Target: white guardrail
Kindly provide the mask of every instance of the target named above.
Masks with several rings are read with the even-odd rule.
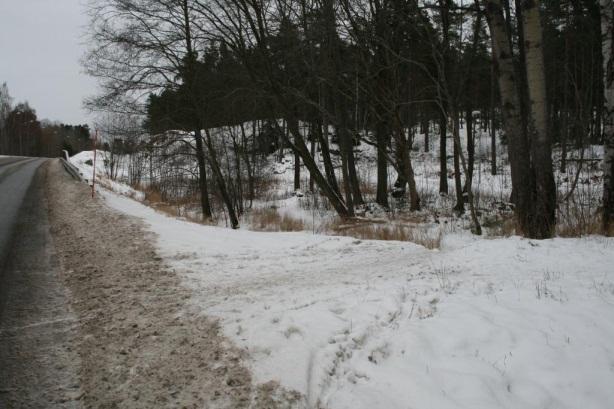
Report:
[[[60,158],[63,166],[66,171],[76,180],[80,181],[84,181],[78,169],[72,164],[68,161],[69,156],[67,151],[63,149],[64,157]]]

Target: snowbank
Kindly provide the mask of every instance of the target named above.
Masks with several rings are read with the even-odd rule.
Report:
[[[126,184],[119,182],[108,177],[108,170],[105,164],[108,153],[101,150],[97,150],[96,159],[96,183],[101,185],[114,192],[134,198],[141,201],[144,197],[143,193],[132,188]],[[80,174],[91,187],[93,176],[94,151],[83,151],[69,158],[69,161],[78,169]],[[127,171],[123,168],[120,168],[120,176]]]
[[[108,205],[144,220],[158,236],[159,251],[169,264],[183,275],[185,285],[193,289],[193,307],[198,311],[219,317],[225,333],[248,352],[253,372],[258,383],[275,380],[304,394],[309,408],[318,404],[332,409],[389,408],[610,408],[614,399],[614,240],[597,237],[536,241],[514,238],[491,240],[458,234],[446,236],[441,250],[429,250],[410,243],[366,241],[301,233],[263,233],[204,226],[172,219],[127,198],[104,191]]]

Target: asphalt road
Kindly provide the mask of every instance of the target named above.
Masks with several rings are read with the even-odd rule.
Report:
[[[37,169],[44,161],[44,159],[23,158],[15,157],[0,157],[0,273],[5,269],[6,259],[17,218],[18,212]]]
[[[0,157],[0,408],[79,408],[80,387],[78,377],[79,359],[76,346],[77,332],[76,319],[70,308],[70,296],[61,278],[61,270],[48,219],[48,203],[46,195],[47,171],[48,165],[61,166],[45,159]]]

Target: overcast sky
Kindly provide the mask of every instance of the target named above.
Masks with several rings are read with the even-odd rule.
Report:
[[[0,83],[7,82],[10,93],[16,102],[27,100],[36,111],[39,119],[58,120],[67,123],[89,123],[91,119],[82,108],[82,101],[84,97],[95,93],[95,82],[83,73],[79,61],[85,50],[83,35],[87,20],[85,13],[84,0],[0,0]]]

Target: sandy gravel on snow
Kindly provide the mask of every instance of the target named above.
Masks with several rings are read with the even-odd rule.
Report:
[[[242,353],[224,338],[216,321],[190,311],[186,305],[191,293],[181,285],[175,272],[165,266],[151,244],[153,237],[144,229],[141,221],[112,211],[98,199],[91,200],[88,185],[70,180],[57,161],[50,166],[48,190],[51,230],[57,247],[65,281],[73,295],[72,307],[80,323],[81,340],[80,344],[82,401],[85,407],[126,408],[191,407],[220,408],[267,408],[292,406],[296,395],[281,390],[274,384],[254,386],[249,372],[243,364]]]

